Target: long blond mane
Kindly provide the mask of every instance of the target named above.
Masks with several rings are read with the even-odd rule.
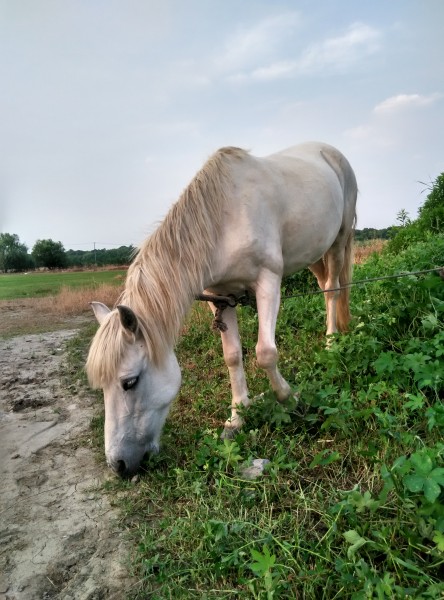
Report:
[[[213,254],[220,237],[223,208],[229,193],[228,165],[232,159],[238,159],[247,155],[246,151],[236,148],[222,148],[213,155],[196,175],[158,228],[141,246],[127,273],[125,288],[117,303],[128,306],[136,313],[139,323],[139,331],[147,350],[150,361],[159,367],[175,343],[182,323],[197,293],[202,293],[205,281],[211,271]],[[89,381],[95,387],[103,387],[115,377],[126,346],[129,342],[128,337],[121,327],[118,312],[114,309],[101,325],[92,341],[86,365]]]

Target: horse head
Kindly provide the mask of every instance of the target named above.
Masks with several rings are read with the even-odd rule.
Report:
[[[145,339],[141,332],[141,320],[130,307],[120,305],[112,311],[105,305],[99,302],[92,302],[92,307],[100,327],[91,345],[86,367],[91,385],[103,388],[105,411],[105,452],[108,465],[119,475],[126,476],[136,472],[145,454],[158,451],[161,433],[172,402],[179,391],[181,380],[180,368],[172,348],[159,366],[151,360]]]

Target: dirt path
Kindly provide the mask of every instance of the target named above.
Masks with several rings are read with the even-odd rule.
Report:
[[[99,466],[87,445],[79,443],[80,437],[88,435],[89,425],[93,412],[93,401],[86,392],[73,396],[65,391],[59,379],[65,341],[75,335],[76,329],[16,337],[0,342],[0,600],[36,600],[54,598],[62,600],[95,600],[124,598],[130,583],[126,578],[124,563],[128,555],[122,535],[116,524],[116,515],[98,487],[109,474]]]

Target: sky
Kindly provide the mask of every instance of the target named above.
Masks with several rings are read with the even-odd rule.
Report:
[[[426,197],[427,187],[444,169],[444,0],[315,0],[4,0],[0,2],[0,232],[15,233],[30,249],[39,238],[63,242],[64,248],[85,250],[141,243],[156,227],[209,156],[221,146],[240,146],[261,157],[304,141],[317,140],[335,145],[347,156],[355,171],[359,185],[358,227],[386,228],[394,224],[401,208],[414,218]]]

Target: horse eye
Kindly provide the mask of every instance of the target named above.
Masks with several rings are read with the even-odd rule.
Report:
[[[127,391],[133,388],[137,385],[139,378],[139,376],[135,376],[137,377],[133,377],[123,380],[122,383],[122,387],[124,391]]]

